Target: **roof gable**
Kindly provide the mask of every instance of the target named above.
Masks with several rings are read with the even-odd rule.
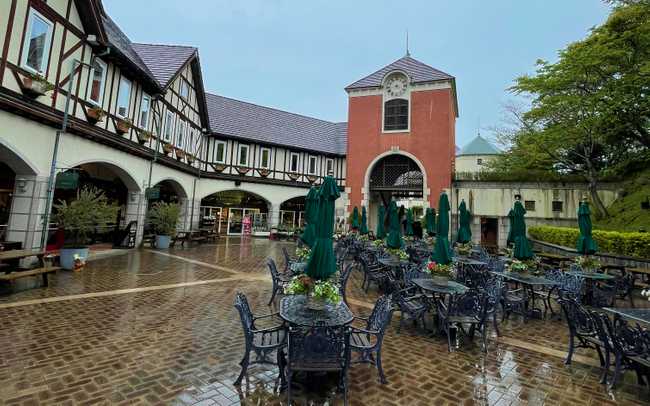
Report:
[[[207,102],[211,131],[216,134],[257,142],[330,154],[345,155],[347,146],[347,123],[336,123],[249,103],[212,94],[206,93]]]
[[[380,87],[385,76],[392,71],[399,70],[404,72],[410,77],[411,83],[417,83],[430,82],[444,80],[452,80],[455,78],[448,74],[423,63],[407,55],[369,75],[353,83],[345,88],[347,90],[372,87]]]
[[[456,156],[471,155],[496,155],[501,152],[488,141],[479,135],[464,147],[460,151]]]
[[[132,47],[151,72],[157,81],[165,88],[169,85],[180,69],[183,68],[190,58],[196,54],[197,48],[189,46],[174,45],[152,44],[133,43]]]

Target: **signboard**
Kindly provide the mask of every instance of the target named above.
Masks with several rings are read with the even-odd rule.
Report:
[[[56,178],[55,187],[58,189],[77,189],[79,181],[79,171],[67,171],[58,174]]]
[[[147,200],[150,200],[159,199],[160,195],[160,188],[158,187],[150,187],[145,190],[145,196]]]
[[[243,234],[246,235],[251,235],[252,231],[252,221],[250,215],[245,215],[242,222],[243,226]]]

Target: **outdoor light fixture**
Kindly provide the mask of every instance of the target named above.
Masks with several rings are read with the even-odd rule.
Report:
[[[16,179],[15,184],[16,191],[20,193],[25,193],[26,191],[27,184],[27,180],[25,179]]]

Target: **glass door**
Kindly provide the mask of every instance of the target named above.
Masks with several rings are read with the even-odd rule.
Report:
[[[228,225],[228,230],[227,235],[242,235],[242,224],[244,212],[244,209],[240,208],[229,208]]]

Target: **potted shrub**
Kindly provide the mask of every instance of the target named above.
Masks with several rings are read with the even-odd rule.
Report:
[[[153,134],[149,131],[142,129],[141,129],[137,131],[137,134],[138,142],[143,145],[151,139]]]
[[[226,166],[225,164],[215,163],[210,163],[211,167],[216,171],[214,172],[220,173],[225,170]]]
[[[104,117],[106,116],[106,112],[100,108],[98,107],[87,108],[86,114],[88,121],[93,125],[99,122],[103,121]]]
[[[36,74],[28,74],[23,77],[21,83],[21,88],[24,94],[34,98],[45,95],[49,91],[53,90],[55,86],[47,81],[43,76]]]
[[[162,148],[165,155],[169,155],[174,149],[173,145],[171,143],[167,142],[163,142]]]
[[[316,310],[324,310],[328,304],[336,306],[341,302],[341,298],[339,286],[334,282],[327,280],[315,280],[305,274],[301,274],[293,277],[284,289],[284,294],[297,295],[306,295],[306,306],[311,309]]]
[[[60,261],[62,268],[70,270],[75,269],[75,260],[85,262],[88,256],[88,248],[89,236],[98,228],[102,228],[115,220],[118,207],[110,203],[102,191],[93,187],[85,187],[78,191],[76,199],[69,203],[62,200],[53,206],[56,212],[53,218],[64,230],[66,240],[63,247],[60,251]]]
[[[180,206],[175,203],[158,202],[153,204],[148,214],[148,221],[152,228],[155,234],[155,242],[156,248],[163,249],[169,248],[171,237],[175,234],[180,212]]]
[[[270,170],[268,169],[258,169],[258,173],[263,177],[267,177],[270,173]]]
[[[239,174],[244,175],[250,171],[250,169],[249,167],[237,166],[236,169]]]
[[[300,176],[300,174],[296,173],[289,173],[288,175],[291,180],[296,181],[297,181],[297,180]]]
[[[115,121],[115,128],[117,133],[121,135],[127,133],[132,126],[132,123],[130,119],[126,119],[116,118]]]
[[[196,158],[195,156],[191,154],[187,154],[186,156],[186,160],[188,164],[192,165],[195,162]]]

